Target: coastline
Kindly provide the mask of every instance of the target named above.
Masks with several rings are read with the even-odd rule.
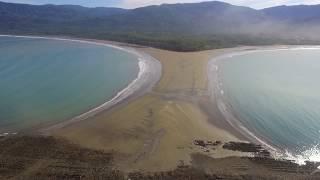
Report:
[[[320,46],[301,46],[277,46],[257,47],[253,47],[249,49],[244,49],[240,48],[234,51],[223,53],[219,56],[211,58],[208,63],[208,90],[211,102],[216,104],[218,106],[219,110],[224,117],[225,121],[234,128],[234,130],[238,132],[246,138],[249,142],[262,145],[266,149],[272,154],[272,158],[279,159],[285,159],[294,161],[300,165],[305,165],[305,161],[308,161],[308,159],[301,159],[301,157],[297,157],[294,155],[290,154],[287,150],[282,147],[278,147],[271,142],[260,135],[256,133],[251,132],[248,128],[243,125],[241,121],[237,116],[232,107],[228,101],[228,97],[226,97],[225,92],[223,88],[223,83],[221,79],[221,75],[220,62],[226,60],[231,57],[235,56],[239,56],[252,53],[260,52],[283,51],[305,49],[320,49]]]
[[[153,172],[170,170],[180,165],[181,161],[186,165],[193,165],[194,155],[199,154],[218,160],[226,158],[235,157],[231,162],[233,163],[244,157],[253,157],[254,153],[245,151],[225,149],[222,145],[232,142],[238,143],[247,142],[259,144],[264,144],[263,139],[257,140],[240,122],[233,113],[222,93],[223,89],[220,83],[218,62],[228,56],[264,50],[287,48],[287,46],[251,47],[246,46],[242,47],[194,52],[175,52],[146,47],[137,47],[115,42],[85,39],[70,39],[73,41],[114,47],[131,53],[138,57],[140,70],[138,77],[109,101],[81,115],[64,122],[45,126],[35,129],[34,133],[67,140],[84,148],[114,153],[114,160],[115,168],[128,172],[143,170]],[[196,141],[211,142],[221,142],[221,145],[208,148],[195,145]],[[196,162],[201,164],[206,162],[206,158]],[[274,150],[271,145],[267,150]],[[69,40],[62,38],[53,38],[61,40]]]
[[[89,148],[111,150],[127,154],[133,153],[133,161],[141,161],[140,167],[149,169],[150,163],[166,163],[159,158],[163,156],[161,153],[154,158],[150,157],[163,144],[168,144],[160,141],[176,142],[183,141],[176,138],[172,128],[180,128],[181,133],[188,139],[178,147],[185,147],[196,139],[243,142],[249,142],[262,145],[275,156],[279,149],[270,145],[265,141],[249,131],[236,117],[224,94],[219,72],[219,61],[232,56],[260,51],[287,50],[289,46],[251,47],[243,47],[195,52],[183,53],[168,51],[145,47],[137,47],[100,40],[80,39],[74,39],[51,37],[17,36],[11,37],[39,38],[95,44],[118,49],[132,54],[137,57],[140,71],[137,77],[128,86],[117,93],[114,97],[103,104],[69,120],[58,123],[47,124],[39,128],[34,128],[37,132],[43,135],[62,137]],[[114,143],[99,143],[101,137],[111,138],[113,133],[108,127],[124,126],[129,129],[114,130],[116,134],[123,133],[125,134],[135,129],[136,124],[143,123],[140,119],[146,119],[142,115],[146,113],[156,114],[153,111],[160,111],[158,116],[169,115],[166,119],[160,118],[159,120],[169,123],[176,121],[180,123],[167,126],[161,122],[154,126],[161,129],[149,135],[153,138],[149,148],[144,149],[150,140],[143,140],[140,145],[133,149],[141,153],[127,151],[130,147],[130,139],[124,139]],[[182,159],[190,162],[190,154],[202,151],[192,146],[192,150],[186,150],[174,153],[177,157],[173,158],[171,167],[175,167],[177,162]],[[219,148],[215,152],[205,153],[212,157],[219,158],[234,156],[248,156],[252,154],[227,151]],[[185,129],[184,125],[186,117],[190,119],[190,125],[193,129]],[[167,134],[173,135],[170,139],[163,140]],[[109,126],[113,119],[120,122]],[[149,158],[141,158],[142,154],[148,154]],[[135,119],[133,112],[139,115],[139,119]],[[120,159],[120,167],[129,162],[124,163]],[[127,165],[124,169],[136,169]],[[137,136],[141,132],[134,132],[133,137]],[[141,107],[138,103],[149,103]],[[87,137],[81,135],[89,133]],[[122,144],[129,143],[128,147]],[[294,46],[292,48],[302,48]],[[168,108],[168,112],[163,111]],[[105,130],[100,133],[100,129]],[[144,150],[139,150],[142,146]],[[162,164],[161,168],[166,167]],[[115,113],[117,117],[113,118]],[[197,131],[206,131],[201,133]],[[189,133],[193,135],[185,135]]]
[[[160,61],[162,65],[162,75],[160,80],[151,91],[142,96],[115,108],[109,111],[103,111],[99,115],[92,117],[87,121],[82,121],[63,128],[54,129],[50,135],[63,138],[87,148],[116,152],[115,163],[116,167],[125,171],[136,171],[140,169],[153,172],[162,171],[173,169],[178,166],[180,162],[190,165],[192,164],[192,154],[199,153],[207,155],[211,157],[220,158],[235,156],[243,156],[247,154],[242,152],[223,149],[222,145],[208,149],[204,149],[194,143],[197,140],[212,141],[221,141],[225,143],[232,141],[241,141],[233,133],[233,128],[225,129],[215,125],[212,121],[216,121],[217,124],[221,123],[225,123],[220,116],[212,116],[203,110],[201,106],[201,101],[207,99],[207,63],[212,54],[216,54],[220,51],[213,50],[209,51],[183,53],[163,50],[152,48],[140,48],[139,51],[146,53]]]
[[[90,110],[72,118],[68,120],[56,123],[52,123],[52,125],[44,125],[44,127],[38,128],[35,130],[39,132],[43,135],[49,135],[50,131],[68,126],[75,123],[88,119],[102,112],[110,109],[117,105],[122,103],[127,100],[140,97],[141,96],[152,89],[159,80],[161,76],[161,71],[162,67],[159,61],[143,52],[139,52],[135,49],[128,46],[123,45],[120,47],[117,43],[113,44],[109,41],[104,42],[104,41],[84,39],[61,38],[57,37],[30,36],[8,35],[0,35],[0,37],[16,37],[20,38],[41,39],[56,40],[63,41],[76,42],[96,45],[100,46],[104,46],[116,49],[122,51],[124,51],[135,56],[138,61],[139,71],[137,77],[123,89],[119,91],[116,95],[106,102]]]
[[[219,110],[227,123],[233,127],[235,131],[237,131],[246,138],[250,142],[263,145],[265,148],[272,152],[278,151],[276,148],[270,145],[255,135],[242,124],[240,120],[235,116],[237,116],[234,112],[231,105],[229,104],[224,92],[223,85],[221,78],[220,66],[219,62],[233,56],[241,55],[249,53],[256,52],[255,50],[244,50],[237,53],[227,53],[223,55],[216,57],[212,58],[208,63],[208,89],[210,100],[217,105]]]
[[[40,137],[16,136],[0,137],[0,142],[5,142],[3,147],[9,147],[8,153],[13,153],[13,160],[17,159],[17,151],[24,160],[24,152],[36,160],[37,164],[26,162],[27,172],[32,172],[41,165],[38,172],[43,173],[44,168],[52,167],[57,168],[61,167],[63,175],[67,172],[73,170],[77,164],[70,165],[70,157],[75,158],[77,163],[79,157],[90,158],[94,163],[85,166],[84,171],[91,172],[87,168],[97,164],[97,169],[101,168],[101,157],[90,154],[82,154],[85,150],[112,155],[112,168],[124,173],[139,172],[148,174],[153,173],[157,174],[169,171],[172,178],[171,171],[177,168],[191,167],[208,173],[227,174],[226,178],[243,176],[250,174],[257,178],[257,174],[269,178],[271,173],[285,176],[289,174],[295,177],[295,173],[314,173],[316,168],[310,165],[302,167],[297,165],[290,161],[279,161],[272,158],[255,157],[251,151],[231,150],[222,147],[230,142],[241,143],[245,141],[260,143],[255,140],[241,133],[241,130],[228,122],[223,115],[232,116],[232,109],[224,104],[225,99],[221,93],[222,87],[219,83],[218,67],[214,64],[223,57],[240,53],[251,52],[261,49],[269,49],[265,47],[244,47],[183,53],[163,50],[146,47],[138,47],[98,40],[84,40],[91,42],[106,43],[117,46],[121,46],[121,50],[129,50],[138,57],[140,70],[137,79],[131,82],[127,88],[120,91],[111,104],[106,102],[102,108],[98,107],[65,124],[60,123],[40,129],[42,135],[49,135]],[[63,153],[67,152],[65,164],[61,164],[61,153],[57,155],[56,161],[47,158],[39,160],[38,151],[44,152],[46,158],[47,152],[56,152],[58,148]],[[81,151],[72,149],[68,146],[61,149],[66,142],[83,149]],[[200,145],[195,142],[213,143],[220,142],[219,145]],[[56,140],[64,143],[51,143]]]
[[[44,135],[50,135],[51,131],[62,128],[81,121],[87,120],[95,116],[104,111],[107,111],[122,103],[131,99],[139,98],[140,97],[152,89],[159,80],[161,75],[161,64],[151,57],[145,54],[140,53],[132,49],[130,52],[138,56],[139,72],[137,76],[128,86],[117,93],[114,97],[103,104],[94,108],[71,119],[53,125],[46,128],[40,129],[39,132]],[[129,53],[129,49],[128,50]]]

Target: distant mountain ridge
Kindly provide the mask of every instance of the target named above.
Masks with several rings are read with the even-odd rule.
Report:
[[[136,43],[151,46],[175,50],[196,50],[244,45],[289,44],[318,44],[320,37],[317,32],[320,25],[320,5],[307,6],[303,5],[299,6],[281,6],[258,10],[247,7],[239,6],[235,6],[227,3],[216,1],[208,1],[210,2],[179,4],[167,4],[150,6],[129,10],[117,8],[88,8],[80,6],[68,5],[34,5],[7,3],[0,2],[0,33],[7,34],[60,35],[113,40]]]
[[[320,5],[298,5],[296,6],[280,6],[269,8],[263,9],[262,11],[268,16],[273,18],[277,20],[290,22],[291,23],[295,23],[310,22],[315,20],[320,23]]]
[[[4,15],[16,17],[35,18],[47,18],[50,16],[57,17],[59,16],[65,18],[69,18],[74,19],[74,18],[86,16],[91,17],[101,17],[126,12],[127,10],[119,8],[108,8],[104,7],[92,8],[88,8],[76,5],[38,5],[20,4],[0,2],[0,10],[1,16]],[[74,16],[71,15],[76,15]]]

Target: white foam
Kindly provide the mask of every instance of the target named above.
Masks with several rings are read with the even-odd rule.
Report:
[[[311,148],[300,153],[300,155],[295,155],[286,150],[283,150],[273,146],[257,136],[248,129],[236,118],[232,112],[232,108],[227,106],[227,104],[225,104],[225,100],[224,93],[220,93],[220,96],[216,97],[217,102],[219,110],[220,110],[229,124],[236,129],[240,129],[240,133],[241,132],[250,139],[254,139],[258,143],[262,145],[269,150],[272,156],[277,159],[286,159],[291,160],[300,165],[305,165],[306,161],[315,162],[320,162],[320,145],[317,145]],[[217,66],[215,63],[220,60],[236,56],[248,54],[256,52],[284,51],[293,50],[316,50],[320,49],[320,46],[300,46],[298,47],[286,47],[274,49],[263,49],[251,50],[239,52],[228,54],[213,58],[209,63],[209,73],[215,73],[214,79],[212,79],[212,74],[208,74],[210,83],[209,84],[209,91],[213,91],[209,94],[216,95],[215,92],[221,92],[223,91],[222,87],[222,83],[219,78],[218,72],[210,69]],[[216,84],[220,84],[217,87]]]
[[[230,53],[213,58],[215,60],[219,60],[223,59],[230,58],[237,56],[245,55],[254,53],[259,52],[270,52],[283,51],[287,51],[304,50],[319,50],[320,48],[320,46],[299,46],[297,47],[290,47],[272,48],[272,47],[268,49],[268,48],[263,49],[259,49],[245,50],[243,51]]]
[[[31,36],[15,35],[0,35],[0,37],[12,37],[21,38],[38,39],[43,39],[52,40],[65,41],[74,42],[90,44],[97,45],[105,46],[114,48],[120,50],[127,51],[127,50],[121,47],[109,44],[103,43],[98,42],[90,41],[83,40],[62,38],[54,37],[35,36]]]
[[[62,127],[69,124],[83,120],[93,116],[102,111],[111,107],[120,102],[134,93],[140,88],[142,84],[147,83],[150,75],[152,76],[156,76],[159,80],[161,76],[161,66],[160,62],[150,56],[141,53],[131,48],[124,48],[114,45],[103,43],[91,41],[74,39],[60,38],[53,37],[31,36],[7,35],[0,35],[0,37],[17,37],[22,38],[43,39],[65,41],[84,43],[109,47],[127,52],[134,55],[138,57],[139,72],[136,78],[125,88],[120,91],[110,100],[97,107],[90,110],[84,113],[69,120],[55,125],[40,131],[45,132],[51,129]],[[157,70],[151,69],[152,63],[159,67],[159,73]]]
[[[5,133],[0,133],[0,137],[3,137],[11,135],[16,135],[18,133],[14,132],[13,133],[7,132],[3,132]]]
[[[217,72],[219,69],[219,67],[217,65],[213,65],[213,66]]]
[[[320,162],[320,149],[319,144],[316,145],[306,150],[301,152],[301,153],[296,155],[292,153],[287,150],[285,152],[283,156],[282,154],[282,158],[283,158],[291,160],[300,165],[305,165],[306,163],[306,161],[313,162]],[[320,167],[317,168],[320,169]]]
[[[127,87],[117,93],[112,99],[97,107],[87,112],[82,114],[79,116],[75,117],[75,119],[79,119],[84,118],[91,114],[92,114],[102,108],[106,106],[107,105],[114,104],[120,101],[120,97],[126,94],[128,95],[134,93],[129,91],[133,88],[134,88],[135,84],[142,78],[147,69],[147,66],[144,60],[139,58],[139,63],[138,61],[139,67],[139,72],[137,78],[132,81]]]
[[[262,139],[257,136],[248,129],[234,116],[232,108],[228,103],[227,105],[225,94],[223,89],[223,85],[219,76],[219,72],[215,70],[217,66],[218,68],[217,62],[220,60],[236,56],[243,55],[255,52],[262,51],[271,51],[275,49],[267,49],[265,50],[251,50],[232,53],[227,54],[217,57],[214,58],[210,60],[208,68],[209,68],[208,72],[210,73],[214,73],[216,75],[212,76],[212,74],[208,74],[209,80],[209,91],[212,96],[211,98],[215,100],[217,103],[219,109],[229,124],[236,129],[245,136],[252,140],[256,143],[258,143],[262,145],[267,149],[269,150],[271,154],[275,157],[282,153],[281,150],[271,145]],[[285,50],[289,48],[287,48],[282,49]],[[221,92],[219,93],[214,93],[216,92]]]

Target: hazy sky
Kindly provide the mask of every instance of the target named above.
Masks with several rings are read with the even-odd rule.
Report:
[[[150,5],[166,3],[182,3],[201,2],[206,0],[0,0],[1,1],[12,2],[17,3],[40,4],[74,4],[92,7],[103,6],[107,6],[127,8],[132,8]],[[247,6],[259,9],[267,7],[282,5],[286,5],[307,4],[320,4],[320,0],[220,0],[222,1],[237,5]]]

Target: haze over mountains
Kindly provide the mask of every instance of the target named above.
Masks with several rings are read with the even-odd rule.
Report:
[[[117,8],[88,8],[79,6],[65,5],[61,6],[53,5],[43,5],[39,6],[33,5],[6,3],[0,2],[0,33],[5,34],[25,34],[48,35],[61,35],[91,38],[95,38],[129,42],[163,48],[184,51],[226,47],[238,45],[290,44],[320,44],[320,35],[317,33],[320,26],[320,5],[307,6],[303,5],[299,6],[282,6],[258,10],[246,7],[236,6],[226,3],[215,1],[210,2],[183,4],[166,4],[158,6],[151,6],[129,10]]]

